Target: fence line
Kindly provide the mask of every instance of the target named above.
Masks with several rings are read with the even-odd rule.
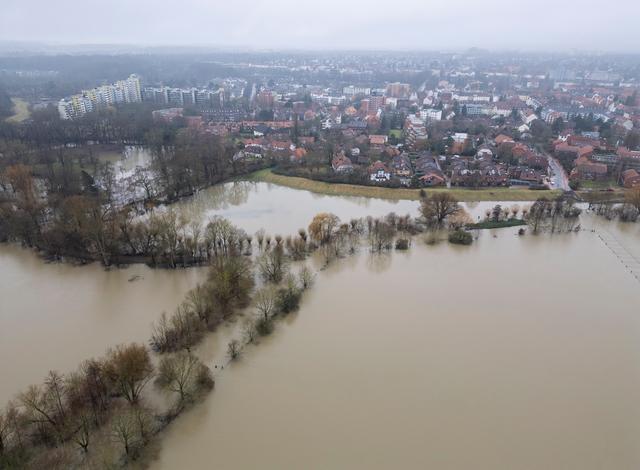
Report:
[[[620,261],[624,266],[626,270],[640,282],[640,259],[632,253],[612,234],[605,229],[596,230],[596,234],[600,239]]]

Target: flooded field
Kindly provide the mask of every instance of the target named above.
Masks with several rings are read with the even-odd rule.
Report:
[[[560,469],[565,470],[640,469],[640,284],[626,261],[640,256],[640,224],[627,225],[603,221],[585,213],[580,233],[517,237],[515,228],[481,232],[472,247],[457,247],[444,242],[429,247],[417,236],[408,252],[374,256],[364,249],[317,272],[316,285],[305,295],[300,311],[280,324],[272,336],[247,349],[239,361],[217,373],[216,389],[204,402],[180,417],[170,428],[152,468],[315,468]],[[101,355],[109,347],[128,341],[147,342],[152,321],[164,311],[171,311],[204,275],[203,268],[171,271],[153,270],[141,265],[107,271],[97,265],[46,264],[32,252],[10,245],[1,245],[0,254],[0,402],[4,403],[30,383],[40,382],[48,370],[70,371],[84,358]],[[325,210],[345,219],[390,213],[417,215],[418,203],[324,196],[262,183],[236,182],[209,189],[177,204],[175,209],[205,222],[213,215],[222,215],[251,234],[260,228],[285,235],[307,226],[314,214]],[[209,366],[223,362],[225,345],[237,328],[232,324],[209,336],[196,351]],[[492,202],[465,205],[474,219],[481,217]]]
[[[295,233],[300,228],[305,228],[316,213],[332,212],[344,220],[369,216],[378,217],[394,212],[399,215],[409,214],[413,217],[418,216],[418,201],[376,199],[360,197],[351,197],[323,195],[262,182],[237,181],[215,186],[199,192],[194,197],[185,199],[171,206],[177,211],[186,215],[190,219],[198,219],[205,223],[214,215],[223,216],[250,233],[263,228],[269,233],[282,235]],[[474,220],[483,216],[486,209],[493,207],[495,202],[461,203]],[[523,208],[530,203],[500,202],[505,207],[510,207],[515,204]]]
[[[31,251],[14,246],[2,245],[0,249],[0,360],[0,402],[4,404],[16,393],[31,384],[40,382],[50,369],[65,372],[74,370],[81,360],[102,355],[107,348],[126,342],[137,341],[146,343],[150,335],[151,323],[164,311],[170,312],[179,304],[186,292],[204,278],[205,272],[202,268],[176,271],[154,270],[143,265],[135,265],[126,269],[105,271],[99,264],[79,267],[60,263],[46,264]]]
[[[445,244],[427,246],[416,242],[408,254],[374,257],[365,252],[340,262],[319,273],[316,286],[307,294],[299,313],[288,319],[275,333],[218,376],[216,389],[205,402],[180,418],[170,430],[154,468],[301,468],[576,469],[635,469],[640,467],[640,337],[640,285],[593,232],[520,238],[511,230],[502,230],[495,239],[486,231],[474,247],[460,248]],[[220,359],[221,346],[203,345],[200,354],[210,364]]]

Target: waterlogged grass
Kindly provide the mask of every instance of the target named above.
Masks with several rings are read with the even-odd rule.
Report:
[[[254,181],[266,182],[322,194],[340,196],[368,197],[373,198],[399,200],[418,200],[420,196],[420,189],[394,188],[388,188],[347,184],[329,183],[298,177],[287,176],[275,174],[269,168],[251,174],[247,179]],[[448,192],[456,199],[463,202],[478,201],[533,201],[542,196],[550,198],[555,197],[562,193],[558,190],[548,191],[535,191],[524,188],[488,188],[476,189],[454,188],[429,188],[424,190],[429,194],[440,192]]]
[[[486,221],[478,223],[466,225],[468,229],[488,229],[505,228],[524,225],[527,225],[527,222],[521,219],[507,219],[509,220],[495,221]]]
[[[580,190],[576,192],[577,194],[583,201],[591,203],[602,203],[606,202],[615,203],[619,203],[624,202],[625,199],[626,189],[622,188],[617,188],[613,190]]]
[[[13,105],[13,110],[14,114],[6,119],[9,122],[21,122],[29,118],[30,116],[29,106],[27,102],[20,98],[11,98]]]

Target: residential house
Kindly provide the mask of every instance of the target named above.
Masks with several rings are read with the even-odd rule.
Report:
[[[508,136],[503,134],[498,134],[500,135],[496,136],[494,140],[496,145],[498,146],[505,143],[507,143],[512,144],[516,142],[512,138]]]
[[[423,175],[419,177],[419,181],[422,186],[432,187],[437,186],[446,186],[446,179],[443,173],[439,170],[433,170],[427,170]]]
[[[413,175],[413,168],[408,153],[401,153],[403,154],[396,155],[392,157],[390,166],[393,176],[399,179],[400,183],[408,187],[411,183],[411,179]]]
[[[426,186],[441,186],[446,185],[446,178],[437,159],[428,152],[423,152],[414,162],[415,173],[421,185]]]
[[[565,142],[561,142],[556,145],[554,150],[557,157],[567,157],[575,159],[582,157],[590,157],[593,153],[593,147],[587,146],[582,147],[569,145],[569,144]]]
[[[458,143],[463,144],[466,142],[469,137],[470,136],[466,133],[455,133],[451,136],[452,138],[454,143]]]
[[[343,150],[335,155],[332,160],[332,168],[334,172],[339,173],[348,173],[352,172],[354,168],[352,162],[345,154]]]
[[[391,177],[391,171],[382,161],[378,160],[369,166],[368,170],[370,181],[378,183],[390,181]]]
[[[492,160],[494,155],[493,151],[488,145],[484,144],[478,148],[478,149],[476,153],[476,159],[479,160]]]
[[[428,152],[421,152],[417,157],[414,162],[414,167],[416,175],[421,176],[425,174],[430,171],[435,170],[441,171],[440,165],[437,159]]]
[[[623,170],[630,169],[635,169],[640,171],[640,151],[632,151],[624,147],[619,147],[616,152],[620,159],[620,165]]]
[[[388,136],[384,135],[370,135],[369,137],[369,141],[370,145],[375,146],[383,146],[387,143],[388,139]]]
[[[570,179],[575,180],[601,180],[606,179],[608,173],[608,169],[606,164],[592,162],[587,156],[581,156],[575,161],[575,165],[570,174]]]
[[[237,152],[233,157],[233,161],[246,160],[256,160],[264,158],[264,151],[262,147],[258,145],[248,145],[250,146],[245,146],[245,148]]]
[[[394,176],[401,178],[410,178],[413,174],[413,169],[410,158],[407,153],[402,153],[402,154],[394,156],[391,161],[391,169]]]
[[[640,188],[640,173],[634,169],[630,169],[623,172],[621,176],[621,179],[624,187],[629,189],[636,188]]]

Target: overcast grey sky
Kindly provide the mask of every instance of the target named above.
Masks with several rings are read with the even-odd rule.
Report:
[[[70,44],[208,45],[219,46],[250,46],[255,48],[374,49],[453,49],[473,47],[496,49],[556,50],[563,51],[572,49],[640,52],[640,0],[394,0],[382,2],[374,0],[223,0],[0,0],[0,40],[12,40]]]

